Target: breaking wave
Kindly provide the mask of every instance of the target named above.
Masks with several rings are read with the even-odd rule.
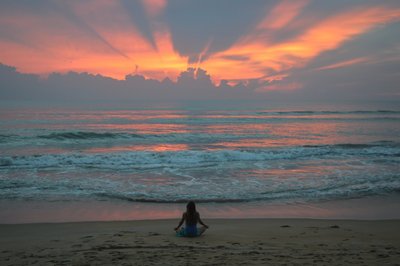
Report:
[[[359,144],[345,144],[304,146],[277,148],[269,148],[249,150],[195,150],[173,151],[158,152],[152,151],[134,151],[102,153],[86,153],[76,152],[57,154],[42,154],[15,156],[4,156],[0,157],[0,168],[27,168],[70,167],[112,169],[147,169],[164,167],[181,168],[196,167],[227,163],[246,163],[267,162],[273,160],[314,159],[319,159],[329,157],[344,157],[348,156],[393,158],[400,157],[400,144],[395,142],[375,142],[377,143]]]
[[[78,131],[76,132],[70,132],[52,133],[45,135],[39,135],[38,138],[46,139],[59,140],[66,140],[70,139],[75,140],[105,139],[126,138],[141,138],[144,136],[137,134],[119,133],[103,132],[105,133],[93,132],[86,132]]]

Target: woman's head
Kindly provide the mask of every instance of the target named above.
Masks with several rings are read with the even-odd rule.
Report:
[[[186,207],[187,207],[187,212],[190,213],[196,213],[196,207],[194,202],[193,201],[189,201]]]

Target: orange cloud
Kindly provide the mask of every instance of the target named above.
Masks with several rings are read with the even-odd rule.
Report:
[[[75,37],[78,33],[82,32],[64,18],[55,14],[51,14],[46,17],[39,17],[28,14],[24,14],[21,18],[14,18],[12,15],[8,16],[2,16],[0,20],[1,25],[6,25],[18,34],[19,42],[15,42],[7,40],[0,41],[0,51],[8,51],[0,54],[0,60],[5,63],[17,66],[20,71],[35,73],[44,73],[54,71],[61,71],[65,69],[72,70],[77,58],[89,58],[96,54],[100,54],[106,58],[114,56],[121,57],[120,55],[115,55],[115,52],[110,50],[104,43],[95,40],[86,34],[81,34],[77,40]],[[57,28],[63,28],[64,32],[60,33]],[[43,29],[39,31],[35,31],[30,29]]]
[[[18,71],[41,74],[52,72],[64,72],[71,71],[86,72],[103,75],[119,79],[124,79],[126,75],[135,71],[149,78],[162,79],[166,77],[175,78],[186,69],[188,59],[179,55],[174,49],[169,31],[166,27],[155,26],[153,34],[156,46],[143,36],[132,22],[130,16],[119,1],[102,1],[69,2],[63,7],[73,19],[62,16],[55,12],[50,13],[46,16],[40,16],[21,11],[18,17],[12,14],[0,17],[0,24],[19,33],[20,43],[13,41],[0,39],[0,50],[9,52],[0,54],[0,62],[18,67]],[[145,1],[146,10],[154,14],[165,7],[165,1]]]
[[[362,9],[356,9],[327,18],[315,24],[298,36],[290,40],[275,44],[271,44],[261,38],[257,38],[257,34],[253,32],[241,39],[230,48],[224,51],[215,54],[209,57],[207,61],[202,63],[202,67],[208,70],[212,76],[222,79],[236,80],[251,79],[258,79],[263,78],[272,74],[303,66],[323,52],[336,49],[346,41],[359,35],[376,26],[400,19],[400,10],[381,7],[370,7]],[[273,26],[269,28],[264,20],[257,29],[266,28],[266,32],[272,34],[270,31],[284,25],[291,20],[294,15],[298,13],[302,6],[294,8],[291,16],[271,24]],[[236,60],[231,58],[241,58],[241,60]],[[276,10],[281,8],[279,5]]]
[[[115,68],[122,70],[122,75],[117,78],[123,78],[127,74],[133,72],[133,68],[139,74],[143,75],[148,78],[154,78],[160,80],[166,77],[176,79],[180,72],[186,69],[188,59],[179,55],[174,49],[170,32],[167,26],[155,18],[166,6],[166,1],[156,1],[143,1],[143,4],[148,14],[149,18],[152,22],[150,26],[155,44],[153,44],[140,34],[138,29],[131,23],[129,16],[119,2],[115,1],[107,1],[107,5],[99,5],[95,13],[99,18],[93,17],[91,22],[87,22],[102,36],[113,45],[125,53],[129,58],[129,60],[118,59]],[[106,14],[118,14],[109,19],[112,23],[108,22],[104,25],[98,21]],[[75,11],[81,17],[86,19],[91,18],[90,14],[82,13],[82,8]],[[91,9],[96,5],[90,4]],[[81,4],[77,7],[80,8]]]
[[[144,72],[148,71],[152,71],[153,75],[158,75],[153,77],[160,79],[167,77],[169,77],[174,80],[176,79],[179,74],[187,68],[188,63],[188,59],[179,55],[174,49],[170,32],[166,29],[160,28],[153,33],[157,48],[157,55],[154,57],[149,57],[143,58],[142,65],[145,67]]]
[[[180,54],[176,51],[168,25],[159,16],[167,6],[167,0],[142,0],[152,37],[151,41],[145,37],[132,21],[131,15],[119,1],[97,0],[75,2],[66,2],[61,5],[67,14],[61,14],[55,10],[46,12],[46,16],[30,13],[29,10],[19,10],[17,14],[2,14],[0,21],[1,29],[12,29],[14,38],[0,39],[0,62],[17,67],[19,71],[40,74],[55,72],[77,71],[103,75],[120,79],[133,72],[161,80],[166,77],[174,79],[188,67],[188,57]],[[400,19],[400,9],[381,7],[364,7],[333,15],[315,23],[291,39],[275,43],[269,42],[268,37],[278,35],[279,31],[293,24],[294,20],[299,17],[309,1],[305,0],[293,1],[284,0],[277,3],[253,29],[227,49],[205,57],[210,47],[211,41],[204,47],[194,67],[206,69],[216,82],[222,79],[229,80],[230,84],[235,84],[241,80],[258,79],[268,82],[284,79],[292,69],[302,67],[325,51],[337,49],[345,42],[377,26]],[[318,70],[333,69],[363,62],[362,58],[345,61],[323,67]]]
[[[155,46],[142,36],[136,28],[131,22],[129,16],[119,2],[112,1],[106,5],[100,5],[95,13],[101,18],[103,14],[103,9],[105,14],[119,14],[109,20],[113,23],[108,22],[104,25],[100,24],[97,18],[92,18],[92,22],[88,22],[100,34],[116,47],[129,56],[129,60],[117,60],[121,62],[119,69],[123,69],[123,76],[118,78],[122,78],[128,73],[133,72],[133,67],[135,67],[135,71],[149,78],[155,78],[160,80],[166,77],[174,79],[178,76],[180,72],[186,69],[187,65],[187,58],[181,57],[174,49],[171,36],[168,28],[161,23],[155,20],[152,25],[153,35]],[[165,7],[166,1],[144,1],[143,3],[150,15],[158,14]],[[83,18],[89,19],[91,14],[82,13],[82,9],[75,11]],[[93,8],[94,5],[89,5]]]

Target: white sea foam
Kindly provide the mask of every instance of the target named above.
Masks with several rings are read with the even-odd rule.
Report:
[[[63,167],[68,166],[119,169],[143,169],[164,167],[177,168],[197,167],[208,165],[227,163],[239,163],[243,162],[248,163],[267,162],[273,160],[310,159],[321,159],[325,157],[359,156],[357,157],[369,156],[375,158],[387,157],[388,160],[398,158],[400,154],[400,145],[378,146],[363,144],[354,145],[350,144],[311,146],[268,149],[240,150],[198,150],[158,152],[144,151],[127,152],[91,153],[76,152],[57,154],[45,154],[25,156],[4,156],[0,157],[0,168],[32,168]]]

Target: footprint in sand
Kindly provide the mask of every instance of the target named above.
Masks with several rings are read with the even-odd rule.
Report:
[[[390,256],[386,254],[378,254],[377,257],[380,258],[387,258]]]
[[[93,236],[86,236],[79,238],[82,239],[83,242],[86,243],[92,240]]]
[[[120,231],[120,233],[126,234],[127,232],[127,234],[132,233],[136,233],[136,231]]]

